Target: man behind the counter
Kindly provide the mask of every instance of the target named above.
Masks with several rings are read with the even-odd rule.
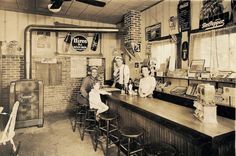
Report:
[[[78,103],[82,105],[87,105],[88,107],[89,103],[89,93],[93,87],[93,83],[96,81],[98,81],[98,68],[94,66],[90,68],[90,75],[89,75],[83,79],[83,81],[80,89],[80,93],[77,94],[77,99]]]
[[[130,71],[128,66],[124,64],[123,59],[121,56],[117,56],[116,58],[115,56],[115,65],[113,74],[114,80],[112,87],[117,87],[115,88],[123,89],[127,88],[127,86],[130,76]]]

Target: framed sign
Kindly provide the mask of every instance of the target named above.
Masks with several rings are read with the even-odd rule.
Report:
[[[188,59],[189,51],[189,45],[187,41],[186,41],[182,43],[182,60],[185,61]]]
[[[145,29],[146,40],[150,41],[154,41],[161,37],[161,23],[157,23],[157,24],[147,27]]]
[[[88,41],[84,36],[80,35],[76,36],[72,39],[72,45],[73,49],[74,49],[79,52],[85,51],[87,49],[88,45]]]
[[[229,21],[229,12],[225,12],[227,13],[223,13],[215,16],[200,20],[199,25],[199,27],[200,29],[209,30],[217,28],[222,27],[228,23]]]
[[[191,23],[190,19],[191,17],[190,12],[191,14],[190,5],[190,1],[188,0],[186,1],[180,1],[178,5],[178,14],[179,28],[181,31],[181,32],[190,30]]]
[[[100,55],[101,53],[101,43],[102,37],[101,33],[97,33],[75,32],[69,32],[69,33],[71,37],[71,42],[67,42],[66,37],[67,35],[68,37],[68,32],[58,32],[57,42],[58,48],[57,50],[59,54],[66,54],[71,55],[69,54],[82,55]],[[67,48],[65,51],[65,47]]]
[[[198,60],[192,60],[189,71],[191,73],[198,73],[203,71],[204,69],[205,60],[204,59],[200,59]]]
[[[201,29],[208,30],[217,28],[222,27],[229,22],[229,12],[225,12],[224,8],[228,7],[221,1],[218,1],[206,0],[202,2],[202,5],[200,13],[200,17],[199,28]]]

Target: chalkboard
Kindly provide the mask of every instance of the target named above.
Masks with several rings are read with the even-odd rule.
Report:
[[[186,0],[188,1],[180,1],[178,5],[178,16],[179,24],[179,28],[181,31],[181,32],[190,30],[190,1]]]

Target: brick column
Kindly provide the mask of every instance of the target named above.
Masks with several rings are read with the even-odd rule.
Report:
[[[124,16],[124,29],[126,30],[126,34],[124,36],[124,44],[135,43],[141,43],[141,15],[140,11],[132,10],[130,11],[126,14]]]

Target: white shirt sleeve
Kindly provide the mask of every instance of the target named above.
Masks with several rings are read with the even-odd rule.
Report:
[[[152,85],[153,89],[152,87],[153,91],[154,91],[156,87],[156,83],[157,83],[155,78],[153,76],[152,79]]]
[[[112,94],[108,92],[103,90],[99,90],[99,93],[103,95],[110,95]]]
[[[129,82],[130,74],[130,70],[128,65],[124,65],[124,82],[127,83]]]
[[[117,74],[119,69],[117,68],[115,68],[113,74],[113,75],[115,78]]]
[[[143,83],[143,78],[141,78],[139,84],[139,93],[142,93]]]
[[[100,97],[100,94],[93,91],[90,91],[89,96],[90,109],[91,108],[96,108],[96,107],[101,101],[99,95]]]

